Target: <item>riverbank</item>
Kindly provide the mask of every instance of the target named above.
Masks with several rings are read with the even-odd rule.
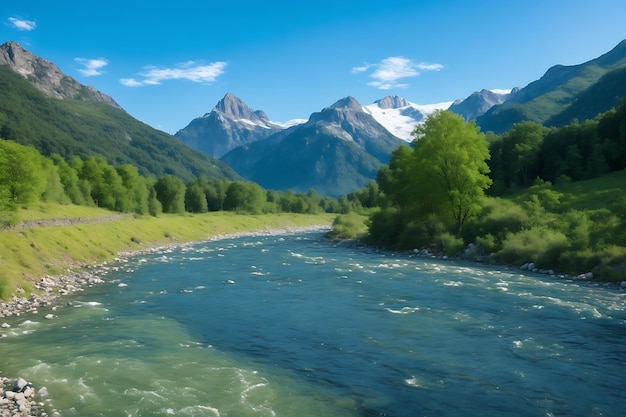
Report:
[[[137,218],[126,216],[113,216],[104,221],[89,219],[85,221],[70,220],[38,221],[2,231],[3,237],[0,252],[0,278],[7,279],[6,272],[12,268],[27,279],[20,280],[9,300],[0,300],[0,319],[39,314],[39,310],[44,308],[52,310],[40,318],[52,320],[60,298],[95,285],[101,284],[109,271],[111,262],[123,262],[125,258],[138,254],[158,251],[207,241],[246,236],[258,236],[329,230],[333,217],[329,215],[308,215],[286,214],[251,216],[222,213],[188,216],[166,216],[159,218]],[[0,417],[33,416],[46,417],[42,404],[36,401],[34,389],[27,390],[27,396],[22,389],[14,390],[13,385],[22,378],[12,379],[0,376]],[[34,278],[34,271],[61,271],[65,273],[50,274],[46,273]],[[5,321],[0,321],[0,335],[12,326]],[[82,246],[81,250],[73,255],[70,248]],[[6,248],[22,248],[25,253]],[[45,242],[55,242],[51,249]],[[39,256],[28,257],[30,251]],[[26,263],[24,259],[31,259],[31,263]]]
[[[64,206],[42,208],[42,213],[29,214],[38,222],[31,222],[29,227],[17,227],[0,230],[0,300],[9,301],[15,296],[27,299],[39,292],[36,286],[43,277],[71,275],[75,271],[82,270],[87,266],[112,261],[120,252],[137,251],[156,246],[202,240],[212,236],[253,231],[326,224],[331,224],[335,216],[331,214],[301,214],[285,213],[254,215],[244,215],[231,212],[217,212],[179,215],[163,214],[158,217],[146,216],[125,216],[109,217],[108,222],[94,221],[90,217],[103,218],[102,209],[94,209],[94,216],[89,216],[88,208],[84,208],[80,215],[56,223],[49,220],[63,217]]]
[[[256,222],[248,223],[249,230],[244,230],[211,234],[200,239],[181,240],[174,238],[165,244],[161,240],[144,243],[134,242],[142,247],[125,248],[117,252],[113,258],[94,264],[87,261],[77,264],[71,264],[64,274],[44,275],[37,281],[32,283],[32,288],[29,295],[23,288],[17,288],[11,298],[0,302],[0,318],[16,317],[26,313],[37,314],[39,309],[53,305],[58,298],[77,292],[101,283],[108,272],[110,262],[123,262],[127,257],[144,253],[156,252],[206,241],[210,241],[247,236],[259,236],[330,230],[330,223],[300,225],[301,222],[309,223],[320,218],[311,217],[301,218],[294,222],[293,216],[277,218],[273,216],[264,220],[271,220],[261,228],[252,228],[261,226]],[[0,328],[9,328],[10,324],[2,322]],[[49,313],[43,318],[50,319],[54,317],[53,313]],[[268,227],[283,223],[287,223],[281,227]],[[247,229],[241,224],[237,229]]]

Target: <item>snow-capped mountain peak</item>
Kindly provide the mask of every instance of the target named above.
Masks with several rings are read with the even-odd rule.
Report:
[[[416,104],[397,96],[388,96],[362,108],[373,117],[384,127],[395,136],[408,142],[412,141],[411,133],[417,125],[423,122],[428,115],[439,109],[444,110],[449,108],[453,101],[424,105]]]

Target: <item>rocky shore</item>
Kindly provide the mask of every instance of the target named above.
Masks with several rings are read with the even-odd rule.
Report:
[[[4,377],[0,377],[0,417],[24,417],[31,416],[46,417],[49,415],[42,410],[43,404],[35,401],[35,390],[32,385],[22,378],[11,379]]]

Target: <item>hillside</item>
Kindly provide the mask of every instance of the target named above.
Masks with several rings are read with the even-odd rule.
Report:
[[[626,66],[626,40],[618,44],[614,49],[599,57],[584,63],[572,66],[556,65],[549,69],[542,77],[523,88],[509,100],[502,104],[493,107],[485,114],[477,118],[477,123],[483,131],[493,131],[497,133],[502,133],[508,130],[516,123],[527,120],[539,123],[544,123],[552,117],[556,116],[566,111],[568,107],[574,104],[577,97],[600,80],[603,76],[612,71],[617,70]],[[607,107],[598,111],[607,111],[611,106],[607,103]]]
[[[581,122],[585,120],[592,119],[601,113],[603,113],[620,104],[622,98],[626,96],[626,66],[609,72],[603,76],[594,84],[577,96],[569,107],[562,112],[552,117],[544,123],[548,126],[563,126],[570,123],[574,120]]]
[[[14,46],[12,50],[14,59],[17,52],[23,53],[23,60],[16,59],[13,66],[8,64],[0,65],[0,138],[26,145],[32,145],[44,155],[59,154],[66,158],[74,157],[101,156],[113,165],[128,163],[137,166],[143,174],[162,175],[168,173],[187,179],[202,175],[212,178],[236,179],[240,178],[231,168],[219,161],[192,150],[170,135],[155,129],[135,119],[119,107],[113,100],[86,87],[82,89],[69,81],[71,77],[61,78],[60,86],[72,86],[69,95],[63,95],[56,90],[48,91],[40,85],[57,85],[49,79],[58,79],[56,66],[37,58],[23,50],[19,50]],[[28,73],[19,72],[21,61],[37,63],[35,72]]]

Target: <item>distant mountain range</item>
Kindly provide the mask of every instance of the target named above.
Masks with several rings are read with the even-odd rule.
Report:
[[[338,196],[346,194],[364,186],[374,178],[381,165],[389,162],[390,155],[403,141],[393,135],[364,110],[363,106],[354,98],[346,97],[331,106],[312,114],[306,123],[289,128],[275,134],[264,140],[257,141],[234,149],[221,158],[243,176],[256,182],[265,188],[306,192],[311,189],[322,195]]]
[[[523,88],[515,88],[509,92],[481,90],[462,100],[426,105],[415,104],[402,97],[389,96],[364,106],[352,97],[346,97],[304,119],[288,124],[273,123],[263,111],[250,109],[242,100],[228,92],[209,113],[195,119],[173,136],[154,129],[132,118],[110,97],[63,74],[56,65],[32,54],[12,41],[0,46],[0,137],[35,146],[44,154],[58,153],[65,157],[94,155],[103,157],[113,164],[132,163],[143,172],[158,175],[171,173],[187,180],[200,175],[212,178],[246,178],[270,189],[302,191],[314,190],[320,194],[338,196],[358,189],[374,178],[381,165],[388,162],[391,154],[402,143],[410,142],[413,129],[435,110],[447,109],[477,123],[483,131],[505,132],[515,123],[530,120],[550,126],[561,126],[575,120],[584,121],[610,109],[626,96],[626,40],[611,51],[591,61],[575,66],[558,65],[549,69],[544,76]]]

